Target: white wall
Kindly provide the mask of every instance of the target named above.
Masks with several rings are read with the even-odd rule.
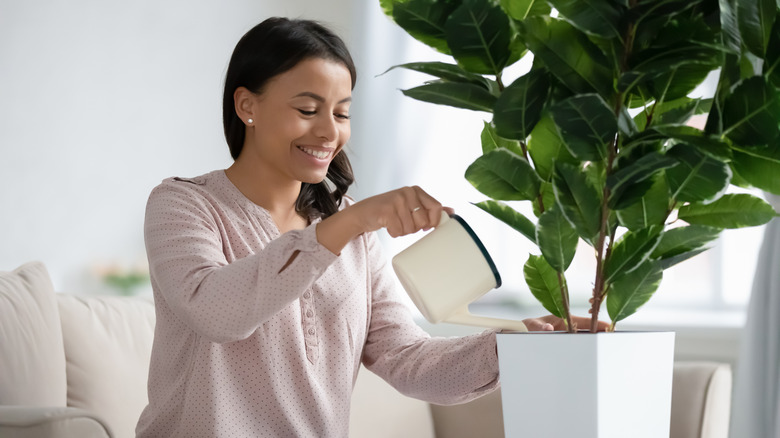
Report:
[[[98,265],[131,266],[145,261],[142,230],[145,203],[150,190],[166,176],[195,175],[230,165],[231,160],[221,132],[221,96],[224,71],[235,43],[249,28],[271,15],[321,19],[349,41],[353,17],[350,0],[233,0],[229,1],[85,0],[0,0],[0,270],[10,270],[30,260],[42,260],[50,271],[57,290],[78,293],[102,290],[93,270]]]

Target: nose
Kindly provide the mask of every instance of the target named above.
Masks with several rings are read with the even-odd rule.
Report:
[[[334,141],[337,139],[339,131],[333,116],[331,115],[326,115],[318,119],[316,124],[314,128],[314,134],[318,137],[324,139],[328,141]]]

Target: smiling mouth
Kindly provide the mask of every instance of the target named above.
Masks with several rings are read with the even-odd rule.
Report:
[[[316,158],[320,159],[324,159],[328,157],[331,153],[332,151],[329,150],[325,151],[319,151],[306,148],[301,146],[297,146],[299,150],[301,150],[306,153]]]

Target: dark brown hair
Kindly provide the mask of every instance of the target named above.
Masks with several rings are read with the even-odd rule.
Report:
[[[314,58],[326,59],[342,63],[350,72],[353,89],[356,81],[356,69],[345,43],[335,34],[317,22],[308,20],[295,20],[273,16],[254,27],[241,38],[233,51],[226,75],[223,99],[223,125],[225,135],[232,157],[237,160],[243,148],[247,128],[235,112],[234,93],[240,86],[260,95],[270,79],[291,69],[304,60]],[[330,164],[325,180],[317,184],[303,183],[296,204],[296,210],[305,217],[328,217],[337,211],[348,188],[354,181],[351,165],[343,150],[335,156]]]

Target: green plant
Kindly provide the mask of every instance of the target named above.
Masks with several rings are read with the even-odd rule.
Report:
[[[379,0],[384,12],[413,37],[454,59],[456,63],[418,62],[395,66],[435,76],[435,80],[402,92],[407,96],[432,103],[493,113],[481,136],[483,154],[465,172],[466,179],[491,200],[475,204],[535,242],[542,255],[531,255],[524,266],[524,276],[533,295],[552,313],[567,320],[572,331],[565,273],[582,238],[596,253],[590,328],[593,332],[604,300],[613,327],[648,301],[658,287],[665,269],[705,251],[722,230],[764,224],[777,215],[769,204],[749,194],[724,194],[731,184],[780,193],[780,96],[780,22],[776,0],[413,0]],[[720,73],[713,98],[692,98],[687,96],[713,71]],[[506,85],[505,68],[527,55],[534,56],[531,70]],[[534,204],[535,222],[502,201],[528,201]],[[686,124],[695,115],[707,120],[703,130]]]

